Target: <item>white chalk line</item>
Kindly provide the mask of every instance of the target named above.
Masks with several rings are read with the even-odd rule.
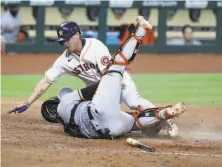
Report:
[[[67,146],[63,144],[54,144],[54,148],[60,150],[78,151],[87,152],[91,152],[96,153],[101,152],[113,154],[114,153],[145,153],[161,155],[176,156],[191,156],[208,157],[222,157],[222,154],[213,154],[207,153],[209,154],[204,154],[188,152],[160,152],[156,151],[155,153],[148,152],[140,149],[138,148],[134,148],[138,150],[123,150],[117,149],[119,150],[113,149],[100,149],[92,148],[94,149],[88,148],[72,148]]]
[[[182,152],[174,152],[176,153],[170,152],[155,152],[162,155],[172,155],[176,156],[174,155],[183,156],[202,156],[203,157],[207,156],[210,157],[208,156],[213,157],[222,157],[222,155],[220,154],[209,154],[211,153],[207,154],[194,153]]]

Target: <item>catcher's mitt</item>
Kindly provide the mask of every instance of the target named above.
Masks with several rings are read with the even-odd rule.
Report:
[[[51,98],[47,100],[42,104],[41,109],[41,113],[44,119],[49,122],[52,123],[58,123],[57,114],[57,109],[59,102],[60,104],[60,99],[59,101],[58,97],[54,97],[52,98]]]

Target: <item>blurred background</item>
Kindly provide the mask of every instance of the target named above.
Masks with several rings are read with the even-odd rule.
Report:
[[[177,53],[190,52],[203,52],[222,53],[222,48],[217,46],[222,44],[222,23],[218,20],[222,20],[222,2],[218,1],[210,1],[206,0],[200,1],[189,0],[183,1],[171,1],[149,0],[138,1],[128,0],[111,0],[107,1],[93,0],[70,0],[58,1],[50,0],[46,1],[40,0],[23,1],[17,0],[1,1],[1,41],[7,44],[16,44],[8,47],[9,51],[16,52],[39,52],[39,47],[44,52],[58,52],[63,49],[54,47],[48,48],[47,45],[56,44],[57,35],[55,30],[60,23],[65,20],[74,20],[81,28],[83,37],[93,38],[97,38],[104,42],[109,47],[111,51],[115,51],[118,46],[123,43],[129,34],[128,29],[128,25],[135,26],[135,20],[137,15],[142,15],[152,23],[156,28],[144,38],[143,43],[151,46],[143,47],[142,52],[164,53],[179,52]],[[177,49],[172,49],[171,45],[184,46],[192,46],[188,48],[184,47]],[[25,44],[33,44],[29,49],[23,50]],[[200,46],[197,50],[194,46]],[[18,47],[18,44],[24,44]]]
[[[129,34],[128,27],[134,28],[136,21],[136,16],[141,15],[150,21],[155,27],[154,31],[150,31],[144,39],[137,60],[131,66],[132,70],[130,72],[142,96],[149,99],[153,102],[176,102],[181,101],[192,104],[222,104],[222,55],[222,1],[194,0],[175,1],[157,0],[145,0],[141,1],[125,0],[111,0],[107,1],[93,0],[67,0],[61,1],[47,0],[32,0],[28,1],[14,0],[1,0],[1,41],[6,44],[7,54],[1,57],[2,89],[2,98],[27,98],[46,70],[51,67],[56,58],[64,51],[64,47],[56,42],[57,37],[56,30],[57,26],[65,20],[73,20],[80,26],[83,36],[89,38],[97,38],[107,45],[111,53],[115,52],[118,48],[125,40]],[[85,85],[78,79],[73,77],[65,76],[57,81],[43,97],[45,99],[56,95],[56,93],[62,86],[68,86],[78,89]]]

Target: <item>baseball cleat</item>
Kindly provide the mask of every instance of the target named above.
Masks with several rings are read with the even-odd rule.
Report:
[[[178,134],[178,130],[179,132],[178,126],[174,123],[172,119],[167,119],[169,120],[164,121],[161,126],[162,126],[162,129],[160,130],[166,130],[166,131],[170,137],[176,137]]]
[[[153,28],[152,24],[148,21],[143,18],[143,16],[137,16],[137,20],[136,18],[137,23],[141,26],[147,31],[154,29]]]
[[[168,117],[172,117],[177,116],[185,112],[186,110],[185,105],[182,103],[178,103],[176,104],[175,104],[171,106],[164,109],[165,111],[165,116]]]

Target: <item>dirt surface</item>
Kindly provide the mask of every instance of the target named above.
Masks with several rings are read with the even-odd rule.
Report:
[[[140,133],[136,132],[113,141],[101,140],[88,140],[69,137],[64,135],[61,126],[57,124],[51,124],[42,119],[40,112],[40,106],[43,101],[39,100],[31,106],[29,110],[22,114],[15,114],[7,115],[6,111],[10,109],[15,105],[22,103],[26,99],[1,99],[1,147],[2,155],[1,160],[2,166],[6,167],[55,166],[64,166],[68,167],[79,166],[85,167],[92,166],[98,167],[109,166],[135,167],[139,166],[178,167],[206,167],[210,166],[219,167],[222,163],[222,123],[221,119],[222,115],[222,106],[203,106],[187,105],[187,112],[175,119],[180,129],[179,136],[170,140],[163,131],[157,138],[148,138]],[[166,73],[173,72],[222,72],[222,56],[214,55],[205,56],[203,55],[183,55],[171,56],[150,55],[137,57],[137,61],[130,66],[133,72],[162,72]],[[2,74],[41,74],[50,66],[57,56],[55,55],[16,55],[12,56],[2,56]],[[156,153],[149,153],[137,148],[132,147],[127,145],[125,141],[127,137],[132,137],[142,142],[147,145],[156,147]],[[155,104],[159,106],[168,104]]]

